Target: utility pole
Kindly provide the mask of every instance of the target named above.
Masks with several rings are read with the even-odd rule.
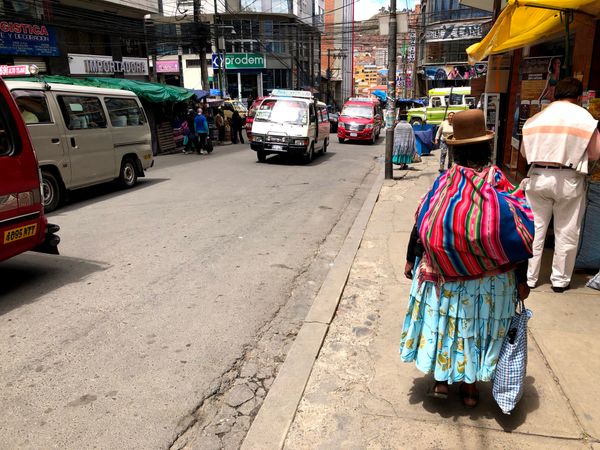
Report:
[[[396,81],[396,61],[397,31],[396,0],[390,0],[389,30],[388,41],[388,87],[387,91],[386,124],[385,170],[385,179],[393,179],[392,155],[393,151],[393,142],[395,111]]]
[[[198,48],[200,59],[201,81],[203,90],[209,90],[208,77],[208,70],[206,60],[206,43],[200,40]],[[194,21],[196,25],[196,33],[200,35],[201,21],[201,0],[194,0],[193,5]]]
[[[331,48],[327,48],[327,68],[326,72],[327,78],[327,105],[331,104],[330,97],[331,99]]]
[[[219,62],[218,65],[218,83],[222,98],[225,98],[225,88],[223,80],[223,69],[225,65],[225,62],[220,50],[219,35],[219,28],[217,10],[217,0],[214,0],[214,8],[213,23],[215,46],[215,51]],[[213,72],[214,74],[214,67]]]

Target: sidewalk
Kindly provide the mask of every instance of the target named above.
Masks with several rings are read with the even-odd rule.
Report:
[[[480,384],[481,400],[477,409],[467,409],[462,405],[454,385],[447,401],[432,400],[425,395],[432,378],[416,370],[414,364],[401,363],[397,351],[411,282],[403,277],[406,248],[418,201],[436,177],[438,152],[406,171],[395,171],[396,180],[384,182],[354,260],[336,312],[319,353],[308,377],[300,402],[269,396],[287,396],[285,387],[271,390],[242,448],[330,449],[362,449],[497,448],[600,449],[600,388],[593,375],[600,373],[600,292],[585,287],[588,276],[576,275],[571,284],[573,289],[562,294],[553,293],[548,282],[551,261],[546,254],[541,280],[546,282],[531,292],[527,305],[535,314],[530,322],[529,359],[525,395],[511,416],[504,415],[494,402],[489,384]],[[285,374],[287,365],[299,367],[298,352],[291,351],[279,374]],[[287,417],[272,406],[286,402],[297,407]],[[317,325],[307,320],[303,329]]]

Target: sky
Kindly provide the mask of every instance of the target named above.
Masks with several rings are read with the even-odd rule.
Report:
[[[359,21],[368,19],[377,13],[379,9],[383,6],[389,6],[389,0],[356,0],[355,5],[355,20]],[[408,8],[412,9],[414,6],[415,0],[396,0],[396,4],[397,10],[402,10],[408,7]]]

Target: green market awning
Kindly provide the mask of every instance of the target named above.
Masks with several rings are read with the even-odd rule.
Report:
[[[133,80],[116,78],[91,77],[81,78],[74,78],[66,76],[49,75],[45,75],[41,78],[49,83],[58,83],[63,84],[127,90],[133,92],[140,98],[154,103],[167,102],[180,102],[185,101],[191,98],[195,95],[193,91],[184,88],[156,83]],[[35,77],[19,77],[18,80],[25,81],[40,82],[39,78]]]

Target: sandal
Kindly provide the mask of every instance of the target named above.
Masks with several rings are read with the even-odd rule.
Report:
[[[473,408],[477,406],[479,401],[479,391],[471,392],[466,392],[465,387],[466,383],[462,382],[460,386],[459,391],[463,404],[468,407]]]
[[[447,382],[445,382],[435,381],[428,391],[427,394],[429,397],[444,400],[446,400],[448,396],[448,387]],[[445,390],[441,392],[438,388],[441,386],[445,386]]]

